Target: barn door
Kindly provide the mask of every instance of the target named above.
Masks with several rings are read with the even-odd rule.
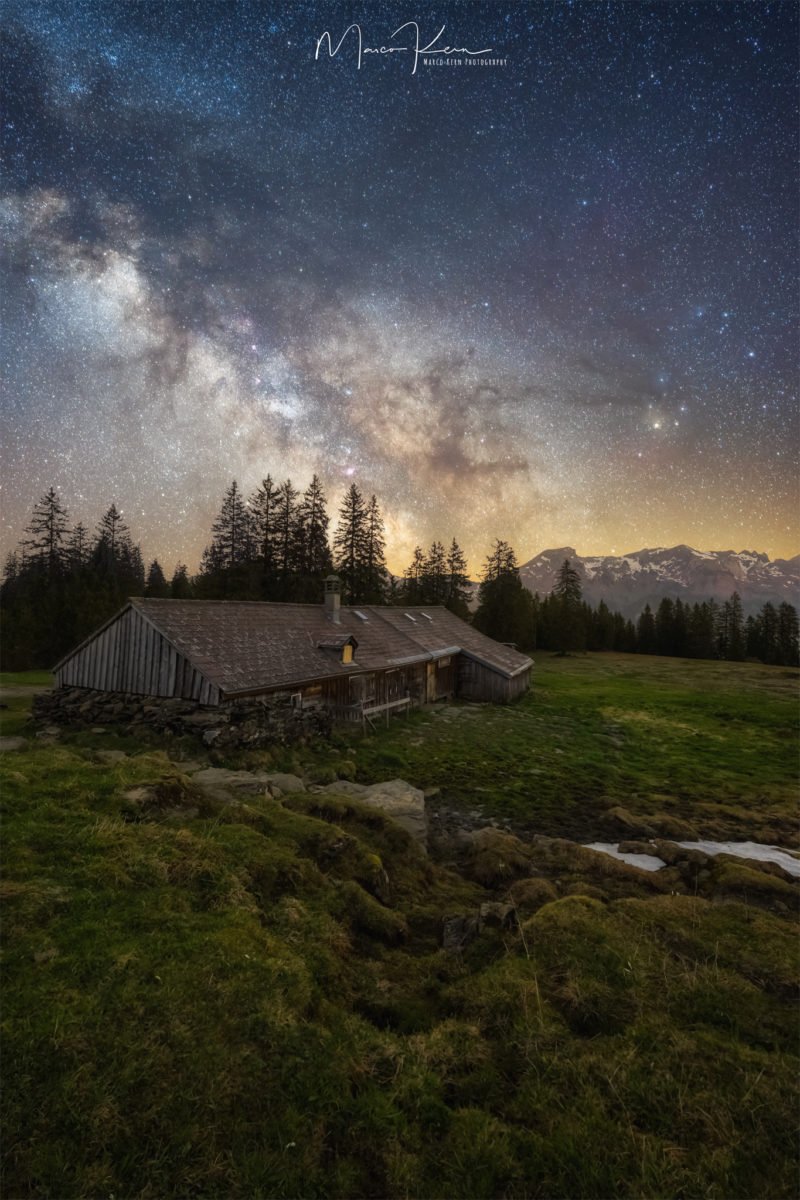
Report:
[[[430,661],[427,665],[427,679],[426,702],[431,703],[435,702],[436,698],[436,664]]]

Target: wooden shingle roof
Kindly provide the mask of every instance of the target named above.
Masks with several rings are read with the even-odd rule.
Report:
[[[208,679],[227,696],[295,685],[314,680],[374,671],[463,652],[508,678],[532,666],[529,658],[481,634],[443,607],[403,608],[380,606],[341,607],[339,623],[333,623],[323,605],[259,602],[156,599],[133,598],[129,603]],[[340,645],[352,638],[356,645],[353,662],[344,664],[327,648],[334,642]]]

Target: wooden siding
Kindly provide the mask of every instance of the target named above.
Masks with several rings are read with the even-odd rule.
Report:
[[[507,703],[519,697],[528,689],[530,682],[530,667],[513,677],[509,678],[465,656],[459,656],[457,694],[464,699],[502,703]]]
[[[164,697],[178,697],[195,700],[204,705],[217,705],[220,700],[219,689],[202,676],[140,613],[129,607],[67,660],[56,673],[56,685]]]

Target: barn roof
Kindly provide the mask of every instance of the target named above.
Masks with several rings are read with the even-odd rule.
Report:
[[[338,624],[333,624],[323,605],[263,602],[186,600],[133,598],[129,604],[160,632],[191,664],[228,697],[275,687],[287,687],[319,679],[394,668],[462,652],[509,679],[532,665],[529,658],[483,635],[442,607],[391,608],[386,606],[340,607]],[[349,640],[355,645],[353,662],[343,664],[329,650],[333,642],[340,646]]]

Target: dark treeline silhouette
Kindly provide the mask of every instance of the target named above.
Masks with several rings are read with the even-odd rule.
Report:
[[[191,578],[184,563],[176,566],[169,580],[157,559],[147,567],[119,510],[112,503],[92,533],[81,523],[73,525],[53,488],[36,503],[25,537],[6,561],[0,593],[4,670],[48,668],[118,610],[129,596],[321,602],[323,578],[335,570],[342,580],[343,600],[351,604],[443,605],[469,620],[472,588],[465,557],[455,537],[448,547],[437,539],[426,553],[419,545],[401,578],[392,576],[386,568],[384,522],[376,496],[365,497],[354,482],[341,501],[332,538],[325,494],[317,475],[301,494],[288,479],[278,485],[269,475],[247,500],[234,480],[226,491],[197,575]],[[521,583],[514,549],[498,539],[485,562],[473,619],[477,629],[526,651],[549,650],[559,653],[609,650],[690,657],[741,660],[754,657],[768,664],[798,665],[798,616],[792,605],[766,603],[757,616],[744,617],[737,593],[722,605],[713,600],[689,605],[679,599],[663,598],[654,613],[648,604],[635,623],[601,602],[594,608],[582,599],[579,573],[565,560],[548,595],[531,594]]]

